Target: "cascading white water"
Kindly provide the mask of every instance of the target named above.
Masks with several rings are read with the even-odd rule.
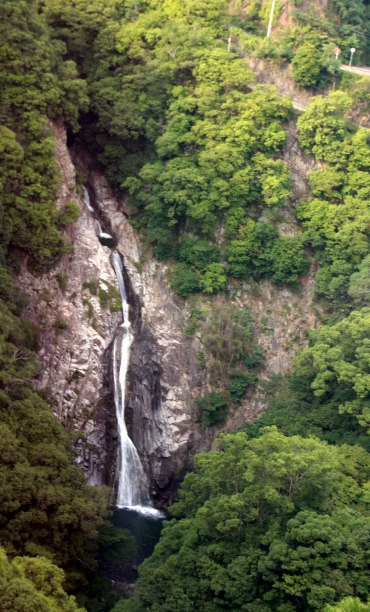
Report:
[[[107,239],[109,240],[113,240],[113,237],[109,234],[103,231],[101,225],[99,221],[97,221],[99,229],[99,238]]]
[[[141,463],[138,453],[131,439],[129,438],[125,421],[125,402],[126,380],[129,363],[130,349],[133,339],[129,318],[129,308],[123,275],[121,257],[117,251],[112,251],[112,262],[116,275],[121,296],[123,321],[117,331],[114,342],[113,351],[114,398],[116,411],[119,439],[119,476],[117,502],[118,508],[126,508],[152,518],[164,518],[164,513],[152,507],[149,491],[149,484]],[[88,211],[94,215],[95,211],[91,204],[88,189],[83,187],[83,201]],[[99,239],[114,240],[112,236],[103,231],[99,222],[96,218],[99,229]],[[110,247],[113,245],[101,243]]]
[[[90,197],[88,191],[86,187],[83,187],[83,200],[86,207],[90,213],[94,213],[94,209],[91,205],[90,201]]]
[[[128,434],[125,419],[125,401],[126,379],[129,362],[130,348],[133,338],[130,326],[129,315],[129,308],[122,270],[122,264],[119,252],[113,251],[112,256],[113,266],[117,277],[122,304],[123,321],[118,331],[114,342],[113,355],[114,396],[117,418],[119,439],[120,463],[117,502],[118,508],[128,508],[147,515],[161,517],[162,513],[151,506],[151,502],[148,490],[148,482],[136,449]],[[119,362],[117,358],[119,354]]]

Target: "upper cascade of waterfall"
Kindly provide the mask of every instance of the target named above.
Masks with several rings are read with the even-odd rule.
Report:
[[[84,204],[90,213],[94,213],[94,209],[91,204],[90,197],[87,189],[84,185],[83,190],[83,198]]]
[[[128,305],[126,289],[123,276],[122,264],[120,256],[118,252],[114,251],[112,255],[113,266],[115,271],[119,287],[122,305],[122,309],[123,321],[122,326],[127,328],[130,326],[129,317],[129,305]]]
[[[109,239],[114,240],[112,236],[109,234],[103,231],[101,225],[99,221],[97,221],[99,229],[99,238]]]

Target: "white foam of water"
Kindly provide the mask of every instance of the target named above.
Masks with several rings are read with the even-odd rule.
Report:
[[[83,200],[86,207],[89,211],[89,212],[94,213],[94,209],[91,205],[90,198],[88,191],[86,187],[83,187]]]

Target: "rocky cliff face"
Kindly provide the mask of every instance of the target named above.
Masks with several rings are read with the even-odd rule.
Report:
[[[98,220],[104,230],[113,236],[122,258],[134,335],[129,372],[126,415],[128,428],[151,482],[151,493],[163,503],[169,500],[196,452],[210,449],[218,429],[199,426],[194,408],[194,397],[201,395],[206,385],[207,372],[198,373],[196,354],[202,347],[200,338],[189,339],[184,336],[186,309],[182,300],[178,300],[168,288],[165,278],[166,267],[147,257],[130,222],[124,203],[114,196],[105,178],[96,170],[86,154],[75,154],[75,161],[85,178],[94,214],[84,204],[81,190],[76,189],[76,172],[66,145],[65,133],[60,126],[53,126],[57,144],[57,157],[62,177],[58,206],[71,199],[79,203],[81,216],[68,233],[75,249],[71,255],[65,255],[51,272],[38,277],[24,266],[18,278],[18,284],[30,299],[25,315],[40,326],[40,349],[38,356],[40,366],[39,389],[48,389],[54,411],[67,429],[78,433],[78,459],[93,484],[114,484],[117,454],[117,438],[112,379],[111,346],[121,315],[116,295],[117,282],[110,260],[111,250],[98,241]],[[256,286],[246,284],[233,299],[241,305],[248,304],[256,315],[256,331],[266,355],[261,377],[287,371],[297,348],[305,342],[304,329],[316,325],[312,304],[313,269],[297,291],[276,288],[266,281]],[[248,397],[222,428],[229,431],[255,420],[265,405],[263,394],[259,391]],[[294,183],[298,193],[304,182],[304,175],[309,166],[302,160],[302,167]],[[296,228],[287,211],[288,224],[280,229],[284,233],[296,232]]]
[[[116,422],[112,389],[111,344],[122,317],[113,291],[118,284],[110,262],[110,248],[100,245],[97,219],[103,228],[117,238],[117,248],[123,258],[135,337],[131,358],[128,395],[127,418],[129,430],[151,480],[153,492],[165,497],[170,494],[189,465],[190,459],[199,446],[196,419],[193,408],[194,389],[201,383],[197,374],[195,354],[190,341],[183,336],[184,320],[182,312],[167,287],[164,278],[164,269],[151,260],[143,261],[137,236],[130,225],[122,202],[114,198],[103,176],[80,163],[86,176],[91,202],[96,211],[93,216],[84,205],[82,193],[76,189],[76,172],[67,148],[64,130],[59,126],[53,125],[57,146],[57,158],[62,178],[58,201],[58,207],[70,200],[77,201],[82,215],[68,232],[75,251],[64,257],[51,272],[38,276],[24,266],[18,278],[18,285],[30,299],[24,315],[40,326],[39,376],[38,383],[39,389],[49,389],[54,412],[68,430],[79,432],[77,447],[80,463],[93,484],[113,483],[117,452]]]
[[[85,167],[95,205],[101,217],[117,240],[117,248],[123,258],[134,329],[135,339],[133,344],[129,374],[129,383],[126,415],[129,431],[152,483],[152,493],[162,498],[170,496],[189,465],[193,454],[200,448],[202,436],[193,407],[193,399],[202,383],[196,367],[196,351],[191,341],[183,335],[185,325],[183,309],[176,302],[165,281],[165,266],[145,257],[136,234],[128,220],[124,204],[113,197],[106,181],[102,175]]]
[[[81,195],[76,189],[75,171],[66,146],[65,131],[59,126],[53,125],[57,148],[57,159],[61,174],[61,185],[57,203],[60,207],[66,202],[72,200],[78,203],[82,215],[68,232],[75,251],[70,255],[65,255],[51,272],[37,277],[25,264],[17,280],[19,286],[30,300],[24,314],[40,327],[40,349],[38,355],[40,370],[38,385],[40,389],[48,389],[53,410],[68,431],[79,432],[78,449],[79,461],[93,483],[99,484],[112,481],[111,471],[115,454],[115,413],[111,402],[104,401],[107,390],[103,384],[106,361],[104,357],[120,319],[120,314],[112,311],[99,298],[99,291],[108,291],[110,287],[116,285],[115,275],[109,261],[110,250],[98,243],[96,224],[84,205]]]

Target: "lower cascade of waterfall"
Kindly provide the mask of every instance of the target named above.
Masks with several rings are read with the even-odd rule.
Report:
[[[129,318],[129,308],[123,275],[121,257],[115,250],[112,254],[112,262],[117,277],[122,303],[123,322],[118,330],[114,341],[113,354],[114,396],[118,427],[119,443],[119,473],[117,503],[117,508],[126,508],[148,516],[161,518],[163,514],[152,506],[149,491],[149,484],[137,451],[128,434],[125,419],[125,398],[127,371],[129,363],[130,349],[133,339]]]

